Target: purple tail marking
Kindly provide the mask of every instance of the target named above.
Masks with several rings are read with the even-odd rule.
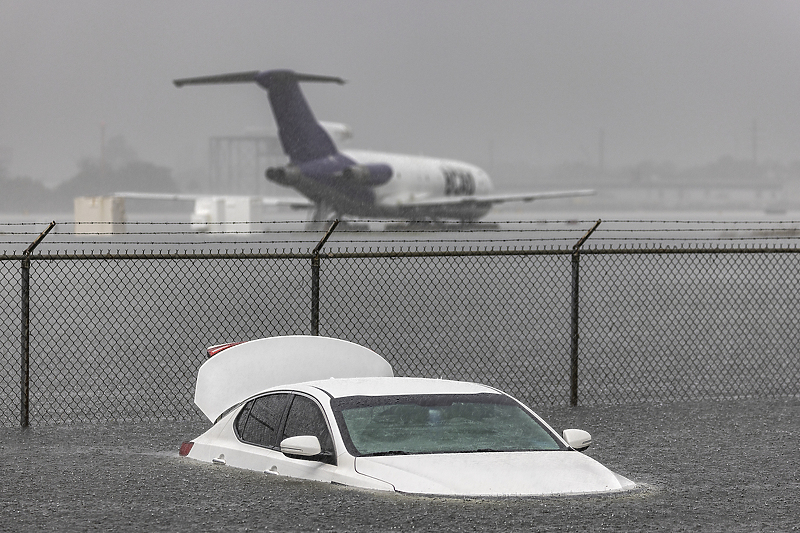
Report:
[[[284,151],[290,158],[291,163],[298,164],[338,154],[338,151],[332,139],[317,121],[298,85],[300,81],[330,81],[343,84],[343,81],[339,78],[299,74],[289,70],[271,70],[257,73],[254,80],[267,91],[269,100],[278,128],[279,137]]]

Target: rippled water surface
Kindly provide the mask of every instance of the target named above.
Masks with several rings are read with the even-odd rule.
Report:
[[[0,429],[0,451],[3,467],[0,488],[0,530],[17,531],[51,530],[222,531],[412,531],[569,531],[626,530],[785,531],[798,527],[797,507],[800,502],[800,459],[795,448],[800,436],[800,398],[778,400],[583,407],[548,407],[538,410],[555,428],[578,427],[592,432],[595,443],[586,453],[642,485],[639,490],[615,495],[500,499],[448,499],[370,492],[312,482],[299,481],[197,462],[177,456],[178,445],[202,432],[206,426],[203,422],[160,422],[131,425],[83,425]]]

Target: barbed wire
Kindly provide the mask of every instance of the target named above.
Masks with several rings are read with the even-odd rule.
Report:
[[[114,229],[120,232],[104,234],[110,224],[105,222],[60,222],[41,246],[48,250],[85,247],[108,249],[116,247],[147,247],[188,249],[230,247],[239,244],[254,251],[264,248],[313,247],[323,235],[331,221],[279,220],[262,222],[237,222],[213,223],[211,231],[196,231],[190,222],[127,222]],[[575,243],[596,220],[533,220],[483,221],[470,223],[430,221],[374,220],[369,225],[361,221],[348,221],[351,225],[334,232],[327,246],[350,249],[365,245],[383,248],[398,246],[412,248],[439,247],[490,247],[504,249],[520,247],[558,247]],[[735,220],[609,219],[601,223],[587,244],[594,247],[607,245],[670,246],[680,243],[690,246],[698,243],[711,246],[768,243],[789,247],[800,241],[800,221]],[[27,246],[41,233],[47,223],[29,222],[0,222],[0,247],[6,255],[18,253],[15,248]],[[385,224],[385,229],[375,229],[374,224]]]

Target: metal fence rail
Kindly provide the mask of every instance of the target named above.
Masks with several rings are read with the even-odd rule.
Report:
[[[722,244],[705,233],[700,240],[655,247],[652,241],[604,244],[580,249],[579,308],[573,307],[574,245],[590,224],[572,229],[569,246],[461,247],[394,251],[386,247],[364,251],[352,245],[321,253],[263,251],[257,242],[250,251],[194,250],[167,251],[173,241],[146,251],[108,250],[114,243],[100,242],[106,250],[75,253],[48,249],[30,254],[30,381],[29,412],[31,424],[199,418],[193,403],[194,381],[208,345],[277,335],[318,333],[362,343],[387,357],[397,374],[478,381],[498,387],[531,404],[610,403],[800,395],[800,250],[784,229],[777,240]],[[3,356],[0,360],[0,425],[20,424],[21,382],[22,254],[0,255],[0,283]],[[318,301],[312,299],[313,258],[318,257]]]

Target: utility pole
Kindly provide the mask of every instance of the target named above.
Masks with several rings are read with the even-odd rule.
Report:
[[[599,131],[598,150],[598,163],[599,171],[600,175],[603,175],[605,171],[605,135],[604,130],[602,127]]]

